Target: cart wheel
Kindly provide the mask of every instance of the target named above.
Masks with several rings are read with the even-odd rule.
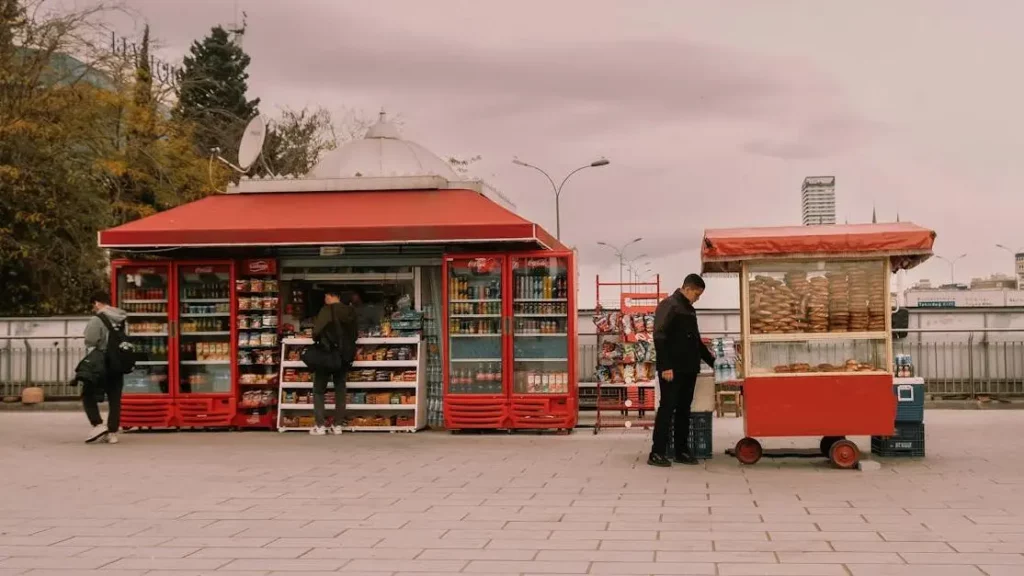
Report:
[[[842,469],[854,469],[859,461],[860,453],[858,447],[852,442],[846,439],[842,439],[835,442],[830,449],[829,458],[832,464],[836,467]]]
[[[738,442],[735,448],[735,454],[737,459],[741,464],[748,465],[752,465],[758,462],[761,458],[763,454],[763,449],[760,443],[755,439],[749,437],[745,437]]]
[[[831,453],[831,449],[834,444],[839,441],[845,439],[845,437],[839,436],[829,436],[827,437],[823,437],[820,443],[820,450],[823,456],[829,457]]]

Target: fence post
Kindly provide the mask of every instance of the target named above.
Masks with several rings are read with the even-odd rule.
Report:
[[[968,339],[968,367],[969,377],[970,399],[976,399],[976,385],[974,369],[974,358],[973,349],[974,333],[970,332]]]
[[[25,377],[22,388],[31,386],[32,381],[32,350],[31,345],[28,339],[25,339]],[[20,396],[21,390],[16,394]]]

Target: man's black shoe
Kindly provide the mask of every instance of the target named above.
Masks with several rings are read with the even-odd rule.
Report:
[[[694,457],[686,453],[676,454],[676,456],[673,461],[679,464],[690,465],[699,465],[699,460]]]
[[[647,462],[649,466],[664,467],[671,467],[671,463],[665,456],[658,454],[650,454]]]

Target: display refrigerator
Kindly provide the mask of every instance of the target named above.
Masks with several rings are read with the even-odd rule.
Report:
[[[172,267],[167,263],[144,263],[116,260],[112,265],[112,303],[127,313],[125,327],[127,340],[136,348],[137,358],[135,369],[124,377],[121,422],[123,427],[162,428],[175,426],[174,391],[171,385],[172,362],[177,358],[171,336],[173,326]]]
[[[569,290],[574,276],[572,253],[555,255],[539,252],[509,256],[511,288],[510,359],[511,381],[510,424],[513,429],[549,429],[570,430],[575,427],[578,415],[578,395],[576,377],[575,347],[576,324],[575,290]]]
[[[231,261],[176,263],[177,295],[175,335],[177,354],[176,392],[175,405],[180,427],[231,427],[236,407],[235,386],[235,334],[233,293],[235,268]]]
[[[505,295],[508,282],[505,257],[498,255],[448,257],[444,259],[444,276],[446,280],[443,284],[445,352],[443,364],[444,378],[444,401],[443,410],[446,428],[451,430],[470,429],[503,429],[509,427],[509,390],[507,385],[505,356],[508,328]]]
[[[444,336],[446,345],[443,366],[445,427],[451,430],[476,429],[548,429],[569,430],[574,427],[577,416],[577,394],[575,362],[575,302],[574,261],[572,252],[539,252],[496,255],[451,255],[444,258]]]
[[[215,427],[230,427],[236,411],[236,388],[234,305],[231,298],[236,266],[230,261],[185,261],[169,263],[149,263],[119,261],[112,264],[113,303],[127,312],[126,335],[136,349],[137,361],[134,371],[126,376],[122,405],[122,426],[126,428]]]

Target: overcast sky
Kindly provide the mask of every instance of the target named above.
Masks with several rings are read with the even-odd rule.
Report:
[[[836,175],[838,221],[868,222],[874,205],[880,221],[908,220],[937,230],[936,253],[951,257],[969,254],[956,265],[957,280],[1012,270],[1012,257],[994,244],[1024,247],[1024,194],[1020,191],[1024,130],[1024,83],[1020,80],[1024,2],[1013,0],[742,1],[474,0],[127,0],[140,20],[116,23],[125,33],[147,19],[167,61],[178,62],[190,43],[218,23],[232,24],[237,11],[249,14],[244,46],[252,58],[250,94],[262,98],[261,110],[272,117],[278,108],[322,105],[338,113],[355,108],[372,115],[382,107],[404,118],[403,135],[440,154],[483,155],[474,171],[513,198],[522,214],[555,232],[553,194],[542,175],[510,164],[514,155],[548,170],[557,181],[574,168],[605,155],[612,165],[579,173],[565,186],[562,198],[562,238],[581,250],[581,306],[592,303],[594,274],[618,277],[617,260],[596,242],[620,243],[643,235],[631,255],[650,254],[654,269],[672,286],[699,266],[697,247],[704,228],[799,224],[801,183],[807,175]],[[717,280],[701,304],[706,307],[736,306],[735,280]],[[909,277],[949,281],[949,266],[934,259]]]

